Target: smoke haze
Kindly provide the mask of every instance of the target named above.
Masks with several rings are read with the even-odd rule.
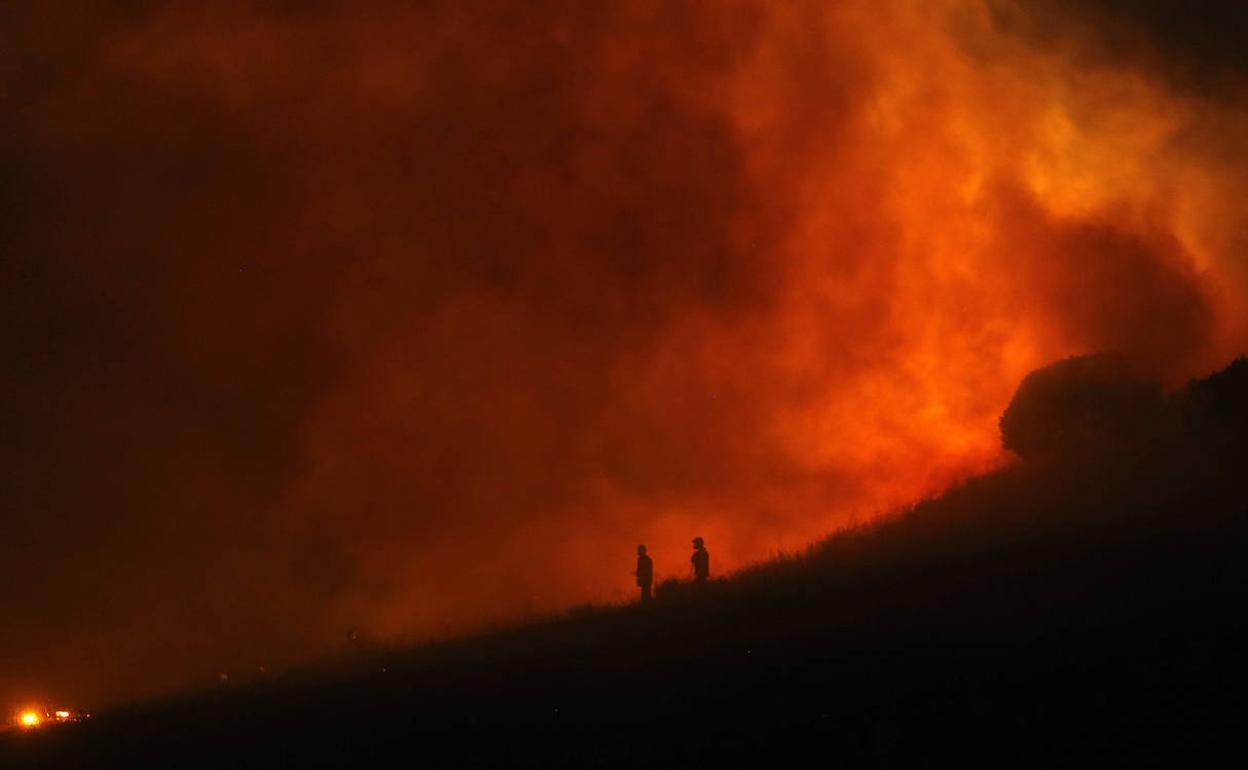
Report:
[[[371,2],[60,2],[0,9],[0,341],[6,351],[0,416],[2,696],[105,702],[210,681],[216,673],[291,663],[333,650],[349,626],[386,640],[427,638],[580,602],[630,597],[631,549],[648,543],[660,579],[687,574],[689,537],[703,535],[720,572],[912,502],[1004,461],[996,420],[1029,370],[1069,355],[1105,350],[1126,356],[1171,386],[1221,365],[1248,343],[1243,181],[1248,176],[1242,47],[1197,43],[1220,28],[1166,24],[1165,3],[1129,19],[1125,4],[965,2]]]

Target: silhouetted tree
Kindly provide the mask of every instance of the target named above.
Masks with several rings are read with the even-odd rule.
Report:
[[[1152,439],[1161,424],[1162,394],[1160,384],[1139,375],[1122,357],[1104,354],[1068,358],[1035,371],[1025,377],[999,421],[1004,447],[1024,458],[1089,455],[1120,448]]]
[[[1176,415],[1188,439],[1214,450],[1242,450],[1248,441],[1248,358],[1240,357],[1224,369],[1204,379],[1194,380],[1171,397],[1169,406]]]

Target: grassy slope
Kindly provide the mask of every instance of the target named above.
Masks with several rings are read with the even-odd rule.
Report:
[[[833,537],[801,555],[756,567],[701,594],[679,586],[652,608],[605,609],[515,630],[409,651],[367,656],[340,668],[236,690],[129,709],[81,726],[11,737],[0,745],[0,766],[186,766],[369,766],[397,753],[424,766],[553,766],[721,764],[754,756],[772,763],[787,755],[855,764],[927,764],[949,755],[1006,763],[1147,764],[1175,751],[1187,759],[1214,738],[1232,736],[1245,717],[1242,664],[1248,511],[1240,424],[1219,413],[1141,449],[1077,461],[1025,462],[971,482],[890,521]],[[1181,397],[1196,400],[1198,386]]]

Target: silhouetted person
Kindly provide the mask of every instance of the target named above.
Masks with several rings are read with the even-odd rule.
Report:
[[[635,573],[637,584],[640,588],[641,600],[643,604],[650,602],[652,598],[653,568],[652,560],[647,554],[646,545],[638,545],[637,550],[637,564]]]
[[[691,562],[693,566],[695,580],[697,584],[702,585],[708,581],[709,577],[709,554],[704,545],[703,537],[695,537],[692,542],[694,551],[691,557]]]

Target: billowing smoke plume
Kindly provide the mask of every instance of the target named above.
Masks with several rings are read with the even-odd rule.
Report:
[[[690,536],[702,534],[724,570],[909,502],[1002,460],[996,421],[1021,378],[1034,367],[1073,354],[1112,350],[1171,384],[1222,363],[1245,344],[1244,140],[1243,75],[1232,60],[1192,66],[1192,47],[1134,48],[1143,28],[1109,3],[1092,11],[1057,3],[1046,14],[1004,3],[382,2],[66,3],[0,9],[0,311],[3,315],[0,578],[4,579],[1,696],[111,699],[205,680],[218,671],[277,665],[331,650],[348,626],[388,639],[426,637],[586,600],[624,597],[635,543],[649,544],[660,578],[685,575]]]

